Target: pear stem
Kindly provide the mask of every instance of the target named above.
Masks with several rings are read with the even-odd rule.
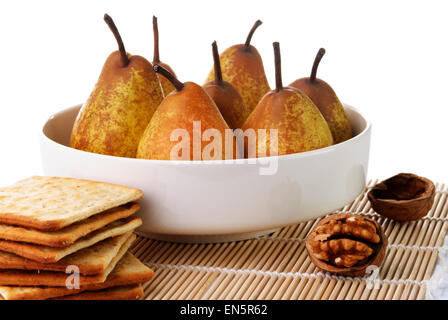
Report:
[[[222,73],[220,64],[220,60],[218,50],[216,41],[215,40],[212,44],[212,48],[214,64],[215,81],[218,83],[221,83],[223,79],[222,77]]]
[[[113,34],[118,44],[119,50],[121,57],[123,67],[126,67],[129,63],[129,59],[119,32],[112,18],[107,14],[104,15],[104,20],[109,27]]]
[[[255,31],[262,23],[262,21],[258,20],[257,20],[250,31],[248,35],[246,40],[245,45],[246,50],[249,49],[251,40],[253,35]]]
[[[154,63],[158,63],[160,62],[159,51],[159,37],[158,26],[157,17],[155,16],[153,16],[153,25],[154,43],[154,54],[153,61]]]
[[[153,65],[153,69],[156,73],[160,73],[162,75],[171,82],[177,91],[181,91],[184,87],[184,83],[180,82],[177,78],[166,69],[163,67],[157,64],[155,64]]]
[[[281,67],[281,62],[280,49],[279,42],[274,42],[273,45],[274,49],[275,65],[276,88],[276,92],[280,92],[281,89],[282,91],[283,86],[282,82]]]
[[[320,48],[316,55],[313,65],[310,77],[310,81],[313,82],[315,82],[316,78],[317,70],[320,62],[325,53],[326,52],[324,48]]]

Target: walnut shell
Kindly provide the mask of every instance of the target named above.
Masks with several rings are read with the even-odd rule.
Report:
[[[400,173],[374,186],[368,193],[368,198],[374,211],[385,217],[399,221],[409,221],[419,219],[427,214],[433,205],[435,194],[435,187],[432,181],[426,178],[418,176],[414,174]]]
[[[314,265],[320,269],[329,272],[345,276],[363,276],[369,266],[381,266],[385,256],[388,242],[381,226],[375,220],[359,215],[341,213],[343,214],[333,214],[323,219],[315,226],[306,239],[306,248],[309,256]],[[349,250],[356,248],[368,246],[370,249],[363,259],[350,266],[341,266],[336,264],[338,258],[333,262],[329,261],[328,255],[320,255],[315,250],[317,241],[322,244],[328,243],[331,241],[352,241],[352,246],[344,249]],[[347,219],[359,221],[365,225],[366,223],[374,227],[373,234],[364,237],[367,231],[360,226],[354,230],[347,227]],[[325,235],[320,231],[328,225],[334,225],[334,230],[325,229]],[[341,257],[353,252],[343,252],[344,246],[339,253]]]

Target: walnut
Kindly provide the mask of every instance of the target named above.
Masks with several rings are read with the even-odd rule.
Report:
[[[359,276],[364,275],[367,267],[371,265],[380,266],[384,258],[387,245],[387,239],[381,227],[375,220],[358,215],[350,214],[335,214],[329,216],[318,223],[308,236],[306,240],[306,248],[310,258],[315,265],[322,270],[343,275],[352,276]]]
[[[435,194],[435,187],[432,181],[426,178],[412,174],[402,173],[385,180],[374,186],[368,194],[368,198],[374,210],[379,214],[398,221],[407,221],[416,220],[426,215],[433,205]]]

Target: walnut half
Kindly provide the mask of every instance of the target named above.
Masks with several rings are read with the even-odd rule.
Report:
[[[429,179],[412,174],[406,173],[400,173],[374,186],[368,193],[368,198],[373,209],[379,214],[385,217],[398,221],[410,221],[419,219],[426,215],[431,209],[433,205],[435,196],[435,184]]]
[[[387,239],[380,225],[374,220],[363,216],[351,214],[335,214],[327,217],[319,222],[306,239],[306,248],[310,258],[315,265],[322,270],[348,276],[359,276],[364,275],[368,266],[373,265],[380,266],[384,258],[387,245]]]

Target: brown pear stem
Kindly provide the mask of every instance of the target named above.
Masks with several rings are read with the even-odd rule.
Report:
[[[280,49],[279,42],[274,42],[273,45],[274,49],[275,63],[275,67],[276,87],[276,92],[279,92],[283,87],[282,83],[281,66],[281,62]]]
[[[250,47],[250,43],[253,35],[255,31],[262,23],[262,21],[258,20],[257,20],[250,31],[248,35],[246,40],[245,45],[246,50]]]
[[[310,77],[310,81],[313,82],[316,80],[316,76],[318,67],[321,60],[325,53],[326,52],[324,48],[320,48],[317,54],[316,55],[313,65]]]
[[[181,91],[184,87],[184,83],[180,82],[177,78],[166,69],[163,67],[157,64],[155,64],[153,65],[153,69],[156,73],[160,73],[162,75],[171,82],[177,91]]]
[[[126,67],[129,63],[129,59],[119,32],[112,18],[107,14],[104,14],[104,19],[106,23],[109,27],[113,34],[118,44],[119,50],[121,57],[123,67]]]
[[[222,73],[220,64],[220,60],[218,50],[216,41],[215,40],[212,44],[212,48],[214,64],[215,81],[218,83],[221,83],[223,79],[222,78]]]
[[[159,51],[159,37],[158,26],[157,17],[155,16],[153,16],[153,25],[154,43],[154,54],[153,61],[154,63],[158,63],[160,62]]]

